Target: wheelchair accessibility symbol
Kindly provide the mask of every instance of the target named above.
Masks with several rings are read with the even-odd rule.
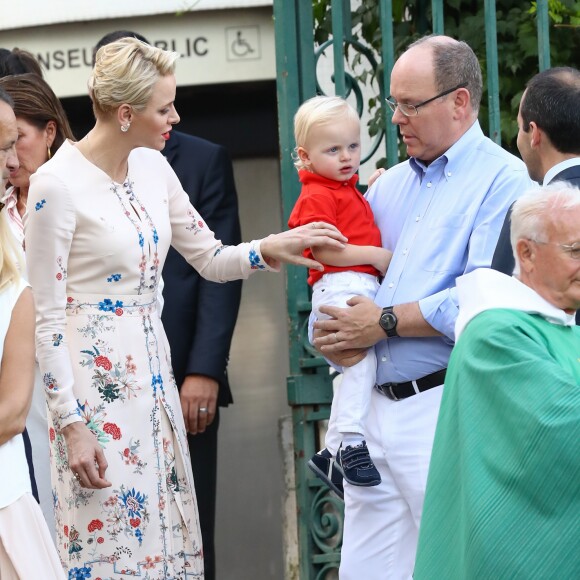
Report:
[[[233,54],[237,57],[244,57],[254,52],[254,50],[248,42],[243,36],[242,31],[238,30],[236,34],[236,39],[232,44],[231,49]]]
[[[226,38],[227,60],[231,61],[240,60],[257,60],[261,58],[261,52],[259,30],[259,26],[244,26],[240,27],[226,28]]]

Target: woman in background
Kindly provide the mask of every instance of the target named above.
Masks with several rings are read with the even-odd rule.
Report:
[[[18,127],[18,141],[16,147],[20,166],[9,173],[9,187],[2,201],[5,203],[11,228],[21,245],[24,241],[23,217],[27,209],[28,192],[30,184],[30,177],[37,169],[54,155],[66,139],[74,139],[66,114],[60,102],[48,84],[35,73],[26,73],[0,78],[0,88],[4,89],[12,98]]]
[[[30,73],[34,73],[41,77],[43,76],[42,71],[42,67],[33,54],[25,50],[14,48],[11,50],[4,48],[0,48],[0,77],[19,74]]]

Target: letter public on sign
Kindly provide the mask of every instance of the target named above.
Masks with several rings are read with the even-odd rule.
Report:
[[[92,68],[92,47],[78,47],[69,49],[59,49],[43,53],[37,53],[36,56],[43,68],[47,71],[54,70],[73,69],[85,67]],[[208,46],[208,38],[201,36],[193,38],[188,38],[177,40],[174,38],[168,41],[164,40],[158,40],[153,43],[156,46],[165,50],[171,50],[180,53],[183,58],[193,57],[191,56],[202,57],[207,55],[209,51]]]

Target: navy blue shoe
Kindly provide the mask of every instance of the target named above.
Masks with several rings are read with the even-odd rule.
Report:
[[[348,446],[344,449],[340,446],[335,462],[336,468],[340,470],[345,480],[349,483],[356,486],[377,486],[381,481],[381,477],[371,458],[365,440],[360,445],[352,446]]]
[[[340,499],[344,500],[343,477],[341,472],[338,468],[332,454],[325,448],[313,456],[308,462],[309,467]]]

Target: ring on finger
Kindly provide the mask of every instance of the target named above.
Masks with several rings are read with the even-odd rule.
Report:
[[[208,408],[206,407],[201,407],[198,409],[198,413],[208,413]]]
[[[335,341],[335,343],[338,343],[340,341],[338,337],[338,334],[336,332],[333,334]]]
[[[74,476],[76,480],[76,481],[80,483],[81,479],[79,474],[75,472],[74,475]]]

